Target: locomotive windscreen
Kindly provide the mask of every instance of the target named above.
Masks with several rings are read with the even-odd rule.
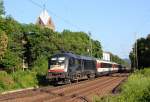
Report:
[[[49,68],[50,70],[48,71],[53,72],[62,71],[62,72],[66,71],[66,57],[61,55],[58,55],[56,56],[51,57],[50,61],[49,59]]]
[[[51,65],[59,65],[64,64],[65,60],[65,57],[53,57],[52,59],[51,57],[50,64]]]

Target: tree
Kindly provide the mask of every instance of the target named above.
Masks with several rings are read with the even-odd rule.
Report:
[[[3,57],[5,52],[7,49],[8,42],[8,38],[6,34],[4,34],[6,33],[0,30],[0,60],[2,60],[2,56]]]
[[[101,58],[102,56],[102,52],[101,43],[100,42],[96,40],[97,41],[93,41],[93,47],[92,51],[93,49],[92,53],[93,51],[93,56],[97,58]]]
[[[17,70],[21,70],[22,66],[22,59],[19,57],[18,57],[16,53],[9,50],[8,49],[3,57],[4,58],[0,61],[0,65],[2,65],[5,70],[8,71],[12,72],[13,71]]]
[[[133,47],[133,50],[131,51],[129,56],[130,56],[132,67],[136,67],[140,69],[147,67],[150,67],[150,59],[149,61],[150,57],[150,34],[145,38],[141,38],[137,40]],[[136,55],[135,50],[137,53],[137,57]],[[137,43],[137,47],[135,46]],[[138,67],[137,65],[138,63]]]
[[[0,15],[6,14],[5,13],[3,4],[3,0],[0,0]]]
[[[101,45],[99,41],[96,41],[92,39],[90,39],[89,35],[83,32],[72,32],[68,30],[64,30],[61,35],[62,35],[62,39],[61,37],[63,45],[62,46],[65,51],[70,51],[80,55],[90,56],[90,51],[87,50],[92,50],[92,54],[93,57],[101,58],[102,56],[102,50]],[[92,49],[91,48],[91,42],[92,44]]]
[[[7,37],[6,36],[7,40],[7,42],[5,39],[5,43],[6,41],[7,43],[5,46],[6,50],[5,48],[5,53],[4,53],[1,61],[0,62],[0,66],[5,69],[7,70],[7,69],[11,70],[18,69],[22,69],[22,49],[23,49],[21,41],[22,41],[22,25],[20,24],[12,18],[11,17],[7,17],[5,18],[0,18],[0,30],[4,32]],[[4,36],[2,39],[4,40]],[[7,48],[6,46],[7,45]]]
[[[111,61],[115,62],[119,64],[127,66],[128,63],[126,62],[118,56],[111,53],[110,52]]]
[[[23,57],[24,56],[26,62],[28,63],[29,67],[32,67],[39,56],[49,57],[53,52],[55,49],[56,51],[55,43],[54,45],[53,41],[57,43],[57,42],[53,40],[57,40],[53,37],[55,33],[51,30],[47,28],[42,28],[38,26],[31,24],[29,25],[25,25],[23,26],[23,30],[24,38],[23,39],[27,42],[24,45]]]
[[[52,54],[62,51],[60,50],[68,51],[72,52],[76,54],[89,56],[89,52],[87,50],[90,46],[91,42],[92,44],[92,52],[93,52],[92,56],[100,58],[102,55],[102,50],[100,42],[92,39],[90,41],[90,37],[86,33],[82,32],[74,32],[67,30],[62,31],[64,32],[54,32],[51,30],[47,28],[42,28],[36,25],[32,24],[21,24],[16,21],[11,17],[7,17],[5,18],[0,18],[0,30],[6,32],[8,38],[7,43],[7,47],[5,47],[6,50],[2,60],[0,63],[0,66],[2,66],[6,69],[22,69],[22,66],[23,62],[24,62],[29,65],[29,68],[33,68],[35,65],[36,67],[35,62],[42,56],[46,59],[52,55]]]

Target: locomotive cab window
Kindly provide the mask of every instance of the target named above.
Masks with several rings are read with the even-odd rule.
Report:
[[[51,58],[50,63],[50,65],[56,65],[57,63],[57,58],[55,57],[53,58]]]
[[[69,66],[71,67],[75,65],[75,59],[74,58],[70,58],[69,61]]]
[[[53,68],[55,66],[56,67],[57,66],[61,66],[65,64],[65,62],[66,58],[64,57],[59,56],[57,57],[52,57],[49,62],[49,68]]]
[[[60,65],[65,63],[65,57],[59,57],[58,60],[58,64]]]

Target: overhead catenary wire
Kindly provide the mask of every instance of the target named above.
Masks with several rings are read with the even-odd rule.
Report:
[[[60,19],[67,24],[68,24],[73,27],[79,30],[81,30],[81,28],[76,25],[72,23],[68,20],[67,20],[64,18],[60,16],[48,9],[46,9],[49,13]],[[43,6],[32,0],[27,0],[36,6],[42,9],[43,9]],[[45,1],[44,4],[45,7],[45,3],[48,1]]]
[[[27,0],[36,6],[40,8],[42,8],[44,7],[32,0]]]

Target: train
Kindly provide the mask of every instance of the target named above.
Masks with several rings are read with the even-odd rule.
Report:
[[[66,83],[74,82],[80,80],[87,79],[91,79],[104,75],[109,75],[109,74],[117,72],[122,70],[123,68],[123,66],[114,62],[106,61],[98,59],[91,57],[84,56],[78,55],[69,52],[65,52],[63,53],[59,53],[54,55],[49,59],[48,64],[48,72],[46,76],[46,80],[47,79],[52,82],[55,83],[59,84]]]

